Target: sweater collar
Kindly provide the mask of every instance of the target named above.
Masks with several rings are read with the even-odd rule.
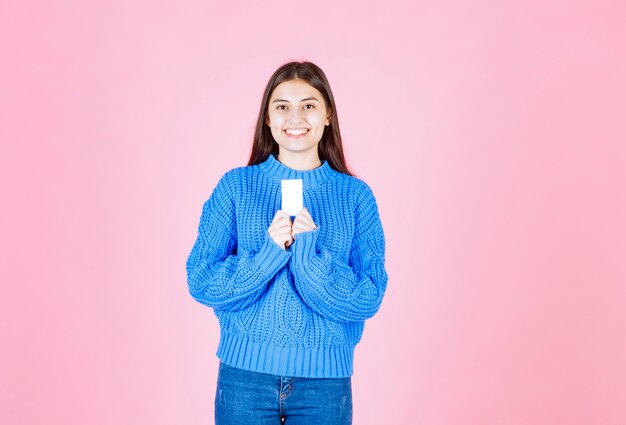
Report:
[[[314,169],[308,170],[299,170],[293,169],[278,161],[274,154],[270,154],[266,160],[258,165],[265,172],[269,174],[275,179],[279,181],[283,179],[303,179],[303,187],[313,187],[321,183],[334,177],[335,172],[331,167],[327,160],[322,160],[322,165]]]

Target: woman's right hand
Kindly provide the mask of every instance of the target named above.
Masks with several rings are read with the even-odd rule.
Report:
[[[290,216],[282,210],[278,210],[276,213],[272,222],[268,229],[268,232],[274,242],[284,249],[289,248],[294,240],[292,234],[292,224]]]

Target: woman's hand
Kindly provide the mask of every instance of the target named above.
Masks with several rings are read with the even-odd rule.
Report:
[[[292,226],[292,234],[295,239],[295,234],[311,231],[316,229],[317,227],[307,209],[304,208],[298,212]]]
[[[293,243],[294,239],[292,235],[292,223],[289,215],[281,210],[278,210],[276,213],[272,222],[268,229],[268,233],[275,243],[284,249],[288,248]]]

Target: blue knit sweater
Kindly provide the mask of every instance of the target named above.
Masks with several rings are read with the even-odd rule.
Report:
[[[354,349],[361,338],[365,321],[378,311],[384,295],[388,278],[384,263],[385,241],[376,201],[372,191],[364,181],[334,170],[326,160],[317,168],[310,170],[295,170],[279,162],[273,154],[257,165],[234,168],[224,174],[203,206],[197,237],[186,263],[189,291],[195,300],[212,308],[220,323],[220,340],[216,355],[227,365],[251,371],[284,376],[325,378],[352,376]],[[303,179],[303,202],[317,226],[315,230],[297,234],[288,250],[275,243],[267,231],[277,210],[281,209],[281,179]]]

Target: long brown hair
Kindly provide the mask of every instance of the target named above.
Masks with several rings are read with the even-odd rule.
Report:
[[[323,70],[318,66],[308,61],[294,61],[285,64],[278,68],[270,78],[265,89],[258,118],[250,157],[248,165],[254,165],[266,161],[270,154],[279,154],[279,146],[273,139],[270,128],[265,124],[269,100],[273,91],[280,83],[295,79],[303,80],[316,89],[323,95],[326,107],[330,112],[330,124],[324,128],[323,134],[318,146],[318,153],[320,160],[327,160],[332,168],[340,172],[353,176],[345,162],[335,102],[329,83]]]

